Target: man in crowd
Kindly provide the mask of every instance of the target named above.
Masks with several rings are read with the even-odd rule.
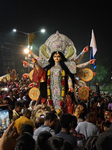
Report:
[[[87,111],[86,108],[86,104],[83,102],[79,102],[81,103],[77,103],[79,104],[75,107],[73,115],[77,117],[77,122],[80,122],[85,120],[85,116]]]
[[[75,130],[77,126],[77,120],[76,116],[73,116],[72,125],[70,132],[75,136],[77,137],[77,141],[82,141],[83,144],[85,141],[85,136],[83,134],[79,133]]]
[[[19,101],[18,100],[15,104],[15,109],[13,110],[13,114],[12,121],[14,121],[20,117],[20,114],[19,114],[21,111],[23,106],[21,102]]]
[[[97,128],[94,124],[95,122],[95,118],[93,113],[88,113],[86,116],[86,120],[84,122],[80,122],[77,126],[76,129],[76,131],[84,135],[86,140],[87,140],[88,137],[93,136],[97,136],[98,134]]]
[[[9,95],[7,96],[9,99],[9,104],[11,109],[13,110],[15,108],[15,104],[17,100],[15,98],[11,89],[9,92]]]
[[[110,110],[106,110],[104,113],[104,117],[105,121],[111,121],[112,119],[112,111]]]
[[[37,142],[37,138],[39,134],[43,131],[47,131],[51,133],[53,137],[54,134],[55,136],[55,132],[54,129],[57,123],[57,119],[58,121],[56,114],[53,112],[48,112],[45,117],[44,122],[44,124],[42,125],[34,131],[34,136],[33,136],[36,142]]]
[[[9,105],[9,100],[11,100],[7,97],[5,97],[2,101],[3,105]]]
[[[96,142],[96,146],[97,150],[111,150],[112,148],[112,123],[109,128],[107,128],[109,129],[105,131],[100,134]]]
[[[77,142],[77,138],[75,136],[74,137],[72,133],[70,133],[70,132],[72,125],[73,116],[70,114],[63,114],[60,119],[61,131],[59,133],[55,135],[55,137],[59,137],[63,138],[66,142],[68,142],[74,147],[76,147]]]
[[[28,124],[32,126],[34,128],[33,122],[30,120],[31,115],[31,111],[27,109],[25,109],[23,113],[23,116],[19,118],[15,121],[15,125],[14,125],[16,128],[19,135],[21,128],[23,124]]]

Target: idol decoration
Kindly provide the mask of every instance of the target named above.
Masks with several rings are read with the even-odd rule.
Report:
[[[0,81],[7,82],[12,81],[13,82],[18,79],[18,74],[17,74],[15,69],[12,69],[12,70],[8,67],[6,70],[6,72],[7,74],[0,77]]]
[[[67,112],[72,113],[73,107],[73,103],[68,95],[68,92],[73,94],[74,90],[74,86],[76,82],[76,77],[79,77],[83,79],[88,78],[85,76],[91,77],[91,80],[93,76],[89,75],[83,71],[81,70],[84,68],[88,65],[93,63],[96,61],[93,59],[91,60],[82,64],[79,64],[79,63],[84,55],[89,49],[89,47],[88,46],[84,48],[82,52],[77,56],[76,53],[76,49],[72,41],[66,36],[62,34],[61,34],[57,31],[56,33],[50,36],[47,40],[39,49],[39,56],[35,55],[30,49],[30,54],[32,57],[32,63],[28,63],[25,61],[23,61],[23,65],[26,66],[34,67],[33,71],[30,72],[29,76],[32,81],[36,83],[38,88],[40,88],[40,92],[40,93],[43,91],[47,91],[47,105],[49,105],[53,111],[53,108],[57,113],[58,114],[62,112]],[[43,89],[41,89],[41,83],[43,83]]]

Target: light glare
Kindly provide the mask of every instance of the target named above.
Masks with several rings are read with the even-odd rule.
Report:
[[[46,30],[45,29],[41,29],[41,32],[44,33],[45,33]]]
[[[29,53],[29,49],[25,49],[24,51],[27,55]]]
[[[17,32],[17,30],[15,29],[13,29],[13,32]]]

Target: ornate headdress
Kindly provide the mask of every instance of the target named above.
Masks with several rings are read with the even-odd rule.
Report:
[[[72,41],[66,36],[62,34],[61,34],[57,31],[56,33],[51,35],[47,40],[44,45],[41,46],[39,50],[39,56],[40,58],[44,58],[45,60],[49,60],[49,57],[50,59],[52,53],[58,51],[64,54],[65,58],[69,60],[70,60],[76,56],[76,49]]]

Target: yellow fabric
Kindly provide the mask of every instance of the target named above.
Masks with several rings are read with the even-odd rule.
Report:
[[[18,135],[20,132],[20,130],[23,124],[28,124],[32,126],[34,128],[33,122],[31,120],[24,116],[23,116],[19,118],[15,121],[15,125],[13,126],[17,129]]]
[[[64,97],[65,93],[65,92],[66,91],[62,90],[61,96]]]
[[[47,95],[50,95],[50,89],[47,89]]]
[[[65,71],[63,69],[62,74],[62,76],[65,76]]]
[[[59,108],[57,111],[57,114],[61,114],[59,113],[61,112]]]
[[[50,74],[50,70],[48,70],[47,73],[48,77]]]

